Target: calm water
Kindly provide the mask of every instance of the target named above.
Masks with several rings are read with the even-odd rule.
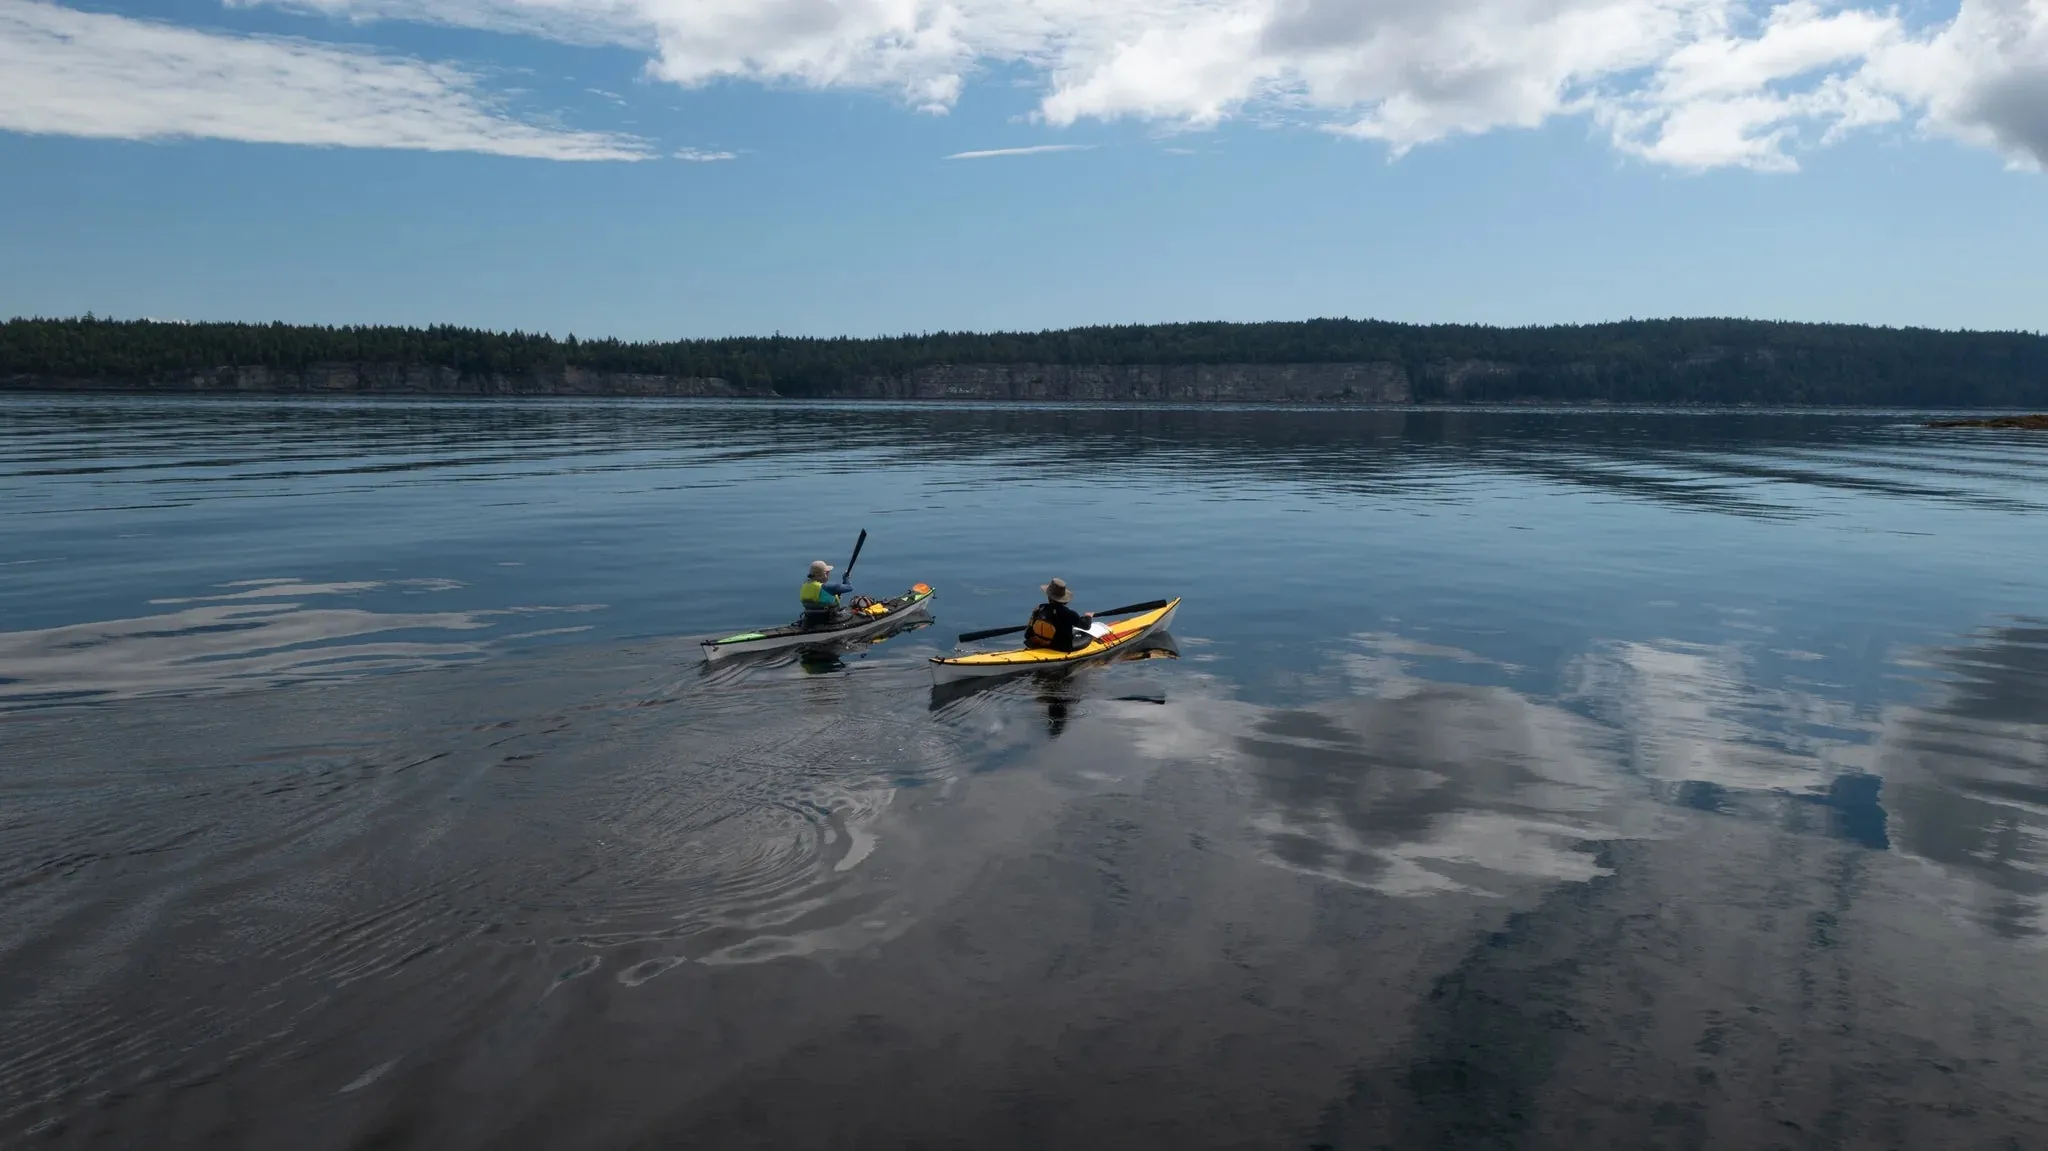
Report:
[[[1900,414],[1419,413],[535,403],[288,402],[0,399],[0,1145],[277,1147],[2025,1148],[2048,1142],[2048,436],[1927,430]],[[1017,623],[1053,574],[1088,608],[1185,595],[1166,657],[940,694],[924,665],[960,631]],[[871,532],[854,581],[871,595],[934,584],[936,624],[839,654],[700,665],[697,639],[787,620],[807,561],[843,563],[859,529]]]

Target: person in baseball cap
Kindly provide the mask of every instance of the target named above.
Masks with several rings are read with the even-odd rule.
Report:
[[[803,622],[808,626],[830,625],[844,618],[845,608],[841,599],[852,590],[849,582],[829,582],[834,567],[823,560],[815,560],[810,564],[806,580],[800,587],[800,599],[803,610]]]

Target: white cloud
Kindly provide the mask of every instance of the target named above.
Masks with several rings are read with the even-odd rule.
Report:
[[[1095,145],[1061,144],[1053,144],[988,150],[966,151],[949,155],[944,159],[953,160],[976,159],[995,157],[1016,156],[1089,150]]]
[[[107,14],[82,12],[34,0],[0,0],[0,131],[125,139],[204,137],[253,142],[477,152],[559,160],[636,160],[649,155],[643,143],[628,137],[564,129],[516,119],[492,105],[471,75],[453,67],[297,40],[217,34]]]
[[[1198,128],[1247,114],[1284,115],[1348,136],[1384,142],[1394,153],[1459,135],[1538,126],[1560,116],[1591,116],[1631,155],[1683,168],[1792,169],[1801,152],[1856,130],[1897,122],[2001,150],[2017,162],[2039,164],[2048,151],[2048,0],[1952,0],[1943,20],[1918,26],[1876,0],[230,0],[272,4],[353,19],[400,19],[511,31],[571,42],[628,45],[649,53],[649,76],[689,87],[726,79],[784,85],[888,91],[931,113],[952,108],[977,70],[994,66],[1024,69],[1041,91],[1035,117],[1052,126],[1125,117]]]
[[[713,151],[694,148],[683,148],[674,154],[674,158],[683,161],[704,163],[729,161],[737,159],[737,154],[729,151]]]
[[[1926,108],[1925,129],[2002,151],[2015,165],[2039,170],[2048,167],[2048,0],[1965,0],[1956,20],[1927,40],[1897,43],[1874,55],[1869,67],[1872,83]]]
[[[1691,169],[1739,165],[1776,171],[1797,167],[1791,148],[1803,126],[1824,125],[1823,140],[1851,129],[1901,119],[1903,110],[1895,98],[1844,68],[1860,65],[1874,53],[1905,41],[1905,30],[1897,18],[1855,10],[1827,12],[1811,0],[1796,0],[1773,9],[1756,36],[1740,36],[1725,27],[1695,38],[1663,59],[1652,81],[1640,91],[1599,109],[1620,146],[1648,158]]]

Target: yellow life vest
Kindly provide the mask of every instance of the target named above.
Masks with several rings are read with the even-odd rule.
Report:
[[[1049,648],[1055,646],[1059,634],[1057,626],[1046,617],[1045,605],[1041,605],[1034,609],[1025,637],[1025,646],[1036,648]]]

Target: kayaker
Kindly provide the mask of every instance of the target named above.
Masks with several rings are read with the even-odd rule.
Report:
[[[1071,651],[1084,647],[1095,638],[1089,631],[1092,614],[1078,613],[1071,608],[1072,593],[1062,578],[1055,578],[1042,588],[1047,599],[1033,610],[1025,635],[1026,647]]]
[[[808,626],[828,626],[843,620],[847,612],[840,599],[851,591],[851,584],[843,582],[826,582],[834,569],[827,561],[817,560],[810,564],[806,582],[800,587],[800,599],[803,610],[803,622]]]

